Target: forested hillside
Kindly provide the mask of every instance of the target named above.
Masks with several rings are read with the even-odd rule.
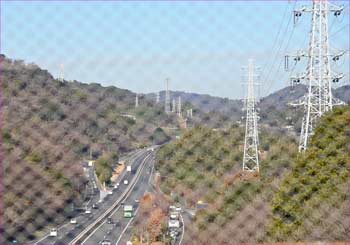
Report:
[[[117,162],[119,154],[141,146],[162,143],[170,139],[171,131],[165,132],[160,127],[178,127],[176,116],[166,116],[161,106],[154,105],[150,100],[140,97],[140,106],[135,110],[135,94],[127,90],[111,87],[103,87],[98,84],[85,84],[75,81],[59,81],[53,78],[49,72],[41,69],[34,64],[26,64],[22,61],[9,59],[1,55],[1,70],[2,99],[1,108],[3,124],[1,128],[2,138],[1,152],[4,172],[4,207],[5,239],[11,240],[15,238],[20,242],[30,241],[35,238],[36,232],[50,224],[60,223],[70,215],[72,203],[79,207],[83,200],[86,180],[80,165],[81,160],[91,157],[97,159],[96,164],[97,175],[101,181],[109,180],[112,168]]]
[[[260,123],[267,124],[274,127],[294,126],[295,132],[300,132],[300,128],[302,115],[302,107],[294,108],[288,105],[291,102],[296,101],[302,97],[306,93],[307,89],[305,85],[299,85],[291,87],[291,86],[275,91],[268,95],[260,99],[258,105],[260,117],[261,118]],[[177,91],[170,91],[171,95],[175,98],[180,97],[185,101],[192,104],[196,109],[208,113],[213,117],[219,114],[223,115],[231,121],[240,121],[243,114],[242,109],[243,105],[242,100],[217,97],[209,95]],[[333,90],[334,96],[339,99],[345,102],[350,102],[350,85],[344,85]],[[160,100],[164,102],[165,94],[163,90],[160,94]],[[156,94],[148,94],[147,97],[154,98]]]
[[[162,191],[175,202],[179,202],[189,210],[195,210],[200,206],[205,208],[198,209],[194,217],[187,219],[186,232],[184,243],[250,243],[310,241],[349,241],[350,207],[349,189],[350,157],[350,106],[335,109],[323,117],[316,129],[308,150],[303,154],[297,154],[297,138],[287,136],[271,128],[262,127],[260,135],[260,176],[245,174],[241,171],[244,129],[234,124],[228,131],[214,130],[204,127],[193,128],[184,133],[181,138],[161,148],[157,156],[157,168],[160,173]]]
[[[292,170],[284,179],[272,200],[273,220],[268,233],[274,241],[325,241],[329,242],[340,241],[350,241],[350,126],[350,106],[345,106],[337,108],[323,116],[316,129],[307,151],[296,158]]]
[[[241,172],[244,128],[234,125],[228,130],[215,130],[205,127],[199,127],[189,130],[183,134],[181,138],[162,147],[157,155],[157,167],[161,177],[161,188],[164,193],[172,197],[175,202],[180,202],[186,208],[193,209],[197,207],[198,202],[206,204],[206,208],[198,211],[192,220],[186,224],[186,230],[184,243],[208,244],[217,243],[252,243],[263,242],[265,228],[272,213],[268,205],[269,200],[278,187],[279,181],[288,170],[297,151],[296,140],[270,128],[263,128],[260,136],[261,176],[245,175]]]

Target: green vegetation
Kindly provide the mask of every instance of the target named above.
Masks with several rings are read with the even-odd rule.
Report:
[[[117,164],[118,160],[119,159],[117,154],[112,154],[110,155],[103,155],[98,158],[95,163],[95,166],[96,174],[101,184],[102,183],[109,183],[112,176],[114,166]]]
[[[157,167],[161,176],[161,190],[176,202],[181,202],[188,207],[196,207],[199,200],[207,204],[207,208],[198,210],[191,224],[185,227],[189,230],[184,242],[199,243],[244,243],[314,241],[349,241],[350,196],[348,190],[350,183],[350,107],[340,107],[322,117],[306,152],[298,155],[296,139],[271,128],[262,128],[260,135],[260,162],[261,169],[259,177],[244,174],[240,171],[242,158],[243,128],[234,125],[227,131],[222,130],[216,131],[206,127],[197,127],[187,131],[177,140],[162,147],[157,154]]]
[[[345,241],[350,239],[349,230],[349,207],[350,197],[349,192],[350,180],[350,107],[338,107],[332,112],[328,113],[323,117],[315,131],[307,151],[296,159],[292,172],[287,175],[274,197],[272,201],[273,217],[273,222],[269,228],[269,235],[273,240],[280,241],[315,241],[319,240],[332,241]]]
[[[191,207],[196,207],[198,200],[208,204],[208,208],[199,210],[195,216],[192,225],[185,226],[193,236],[188,236],[186,242],[197,243],[219,243],[256,242],[263,241],[264,232],[270,212],[265,204],[277,189],[277,184],[284,174],[288,170],[297,151],[296,142],[294,138],[286,136],[282,137],[282,133],[265,127],[260,134],[260,143],[263,147],[261,151],[261,169],[260,177],[242,175],[241,171],[244,128],[233,124],[229,130],[216,130],[206,127],[198,127],[188,130],[177,140],[162,147],[157,154],[157,167],[162,178],[161,188],[164,193],[172,197],[174,201],[179,202]],[[250,222],[260,224],[256,228],[257,232],[250,235],[244,232],[237,232],[237,227],[242,221],[242,217],[250,215]],[[256,215],[251,214],[255,206],[263,209]],[[217,232],[218,226],[225,235],[221,235]]]

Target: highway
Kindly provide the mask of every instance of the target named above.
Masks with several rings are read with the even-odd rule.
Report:
[[[113,190],[113,194],[107,195],[103,201],[99,203],[99,191],[94,188],[94,172],[92,167],[88,168],[89,183],[89,188],[91,192],[90,198],[85,205],[92,208],[92,205],[98,203],[98,209],[91,209],[91,214],[85,214],[85,212],[80,213],[75,219],[77,220],[77,224],[72,224],[68,222],[57,228],[58,229],[58,233],[57,237],[50,237],[48,233],[34,244],[58,244],[81,243],[80,236],[84,237],[87,232],[85,231],[91,232],[90,228],[99,222],[104,221],[106,213],[107,213],[114,209],[113,206],[119,205],[120,207],[121,198],[130,192],[132,192],[132,185],[142,173],[140,166],[145,166],[145,159],[152,154],[151,148],[148,148],[135,151],[130,154],[127,159],[128,163],[132,166],[133,171],[129,172],[125,170],[121,173],[117,180],[120,184],[118,188]],[[124,185],[122,181],[125,179],[129,180],[129,185]],[[133,191],[137,191],[140,186],[136,185]]]
[[[130,237],[130,225],[133,219],[123,217],[123,205],[118,205],[114,210],[108,217],[112,217],[113,224],[108,224],[106,219],[87,236],[82,242],[82,244],[100,244],[104,240],[109,240],[113,244],[126,244]],[[140,200],[145,192],[149,187],[149,182],[153,170],[154,160],[154,154],[151,154],[145,158],[144,164],[141,168],[140,174],[138,175],[134,186],[122,201],[126,205],[133,205],[136,215],[137,213],[139,203],[134,200]]]

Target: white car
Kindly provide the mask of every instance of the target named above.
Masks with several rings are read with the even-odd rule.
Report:
[[[124,185],[128,185],[128,180],[124,180]]]
[[[49,236],[52,237],[56,237],[57,235],[57,229],[56,228],[52,228],[50,231],[50,232]]]
[[[108,193],[107,191],[108,195],[112,195],[113,193],[113,191],[112,190],[108,190]]]
[[[119,187],[119,183],[116,183],[114,186],[115,190],[116,189]]]
[[[70,222],[72,224],[77,224],[77,220],[75,219],[71,219]]]
[[[86,209],[85,212],[85,214],[91,214],[91,210],[90,209]]]
[[[104,240],[99,244],[104,245],[111,245],[111,241],[109,240]]]

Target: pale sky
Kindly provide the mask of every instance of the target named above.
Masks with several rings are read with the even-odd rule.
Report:
[[[142,93],[154,92],[165,89],[165,78],[170,77],[170,89],[191,92],[202,93],[231,98],[240,98],[244,95],[242,91],[241,67],[247,65],[249,57],[255,59],[256,65],[260,67],[262,96],[287,85],[289,73],[284,71],[284,55],[307,47],[310,27],[310,14],[305,13],[297,24],[293,25],[292,9],[312,3],[307,1],[300,2],[288,1],[260,1],[252,2],[228,1],[210,2],[178,1],[174,2],[148,1],[125,2],[121,1],[76,1],[72,2],[64,1],[1,1],[1,53],[11,58],[22,59],[28,62],[33,62],[48,70],[57,78],[60,64],[64,63],[64,75],[67,80],[76,80],[87,83],[96,82],[106,86],[112,85]],[[349,2],[335,2],[339,5],[347,5],[343,15],[337,18],[330,14],[329,22],[330,42],[333,48],[349,50]],[[333,69],[345,73],[347,82],[349,78],[349,52],[346,57]],[[304,70],[301,63],[294,71]]]

